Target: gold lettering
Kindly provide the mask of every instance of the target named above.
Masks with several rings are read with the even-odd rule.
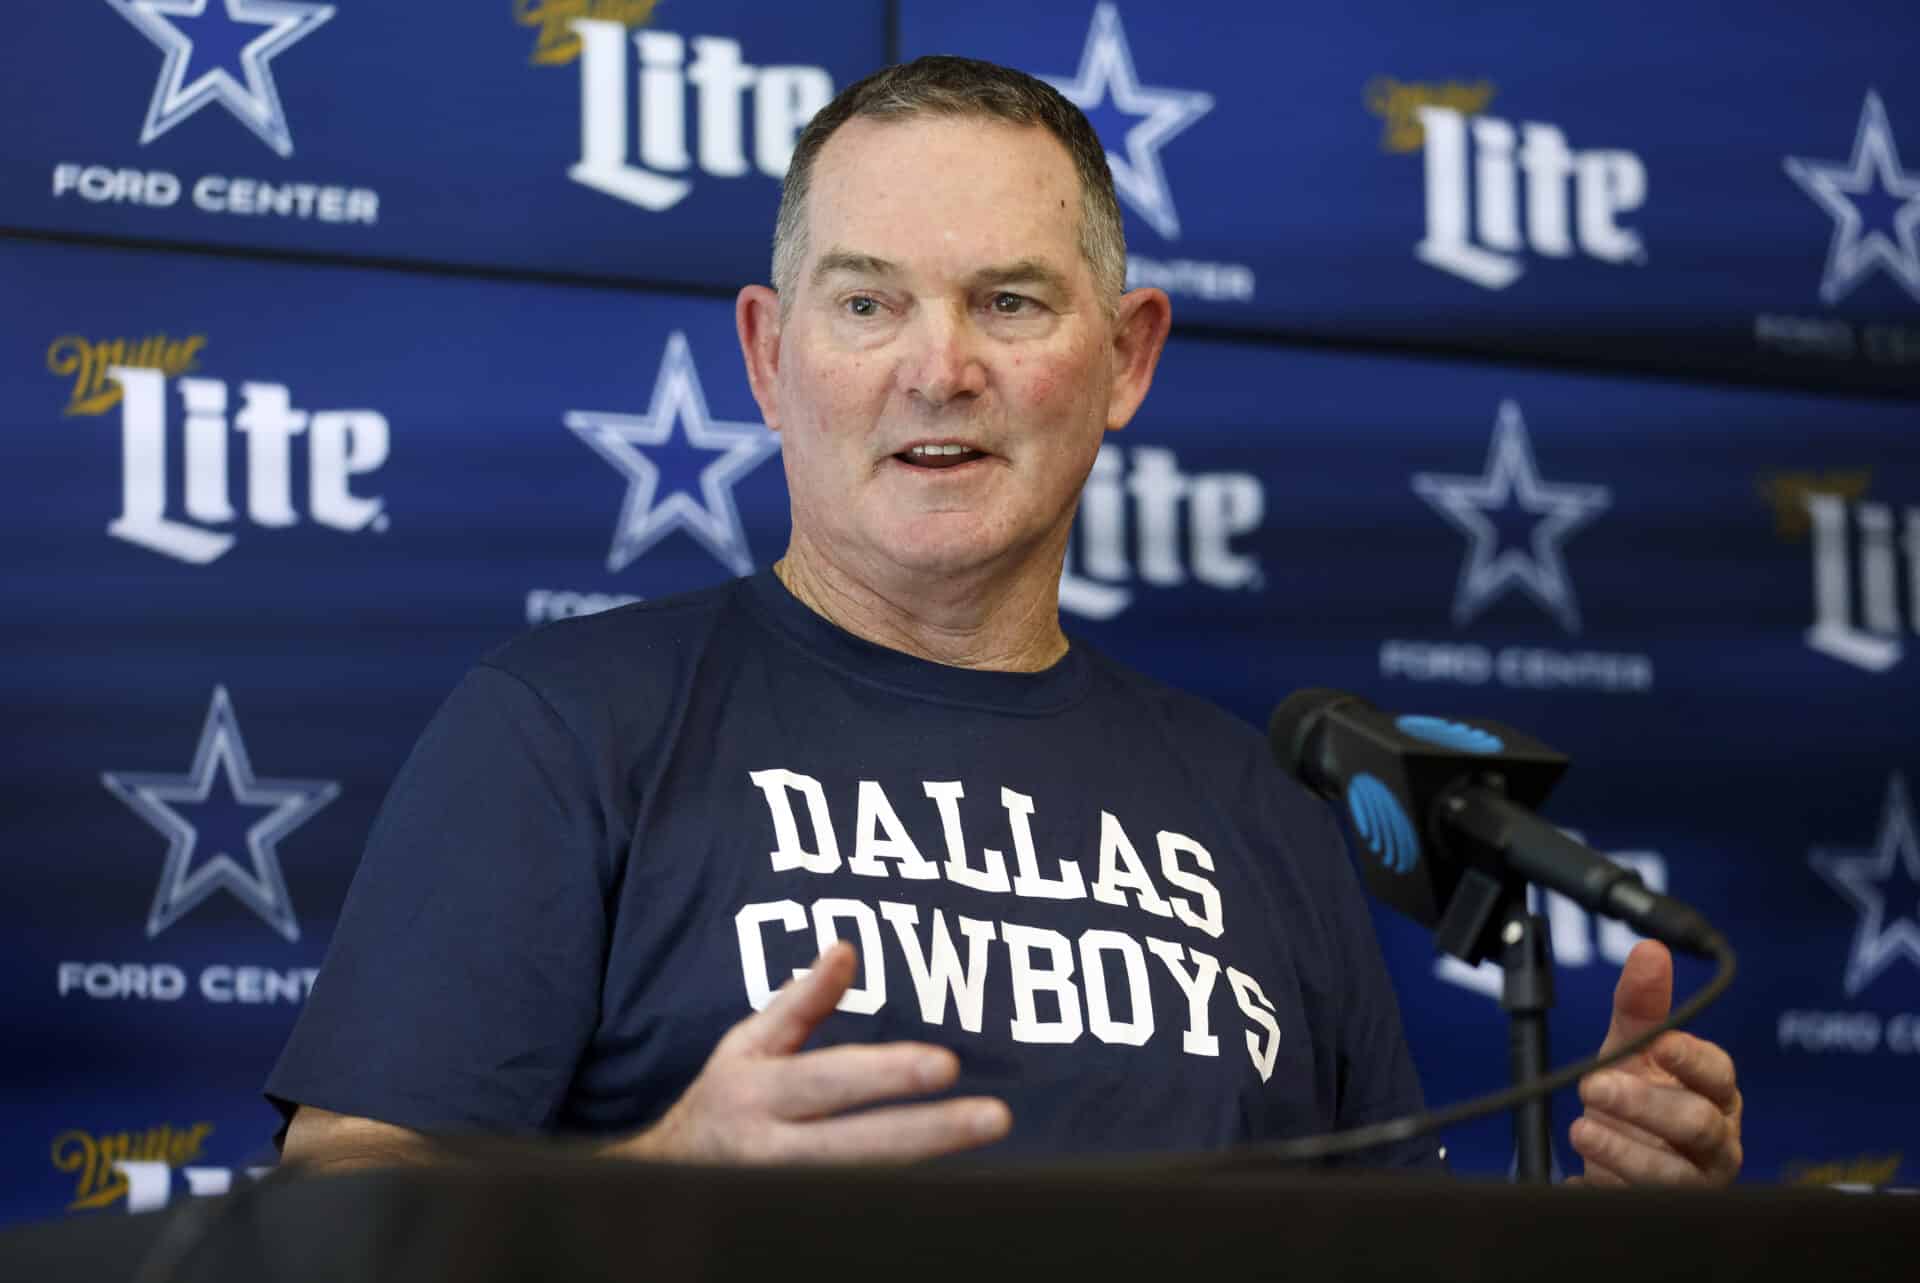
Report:
[[[56,375],[71,378],[75,384],[65,414],[74,414],[72,406],[82,401],[92,380],[91,356],[93,348],[80,336],[67,335],[56,339],[50,346],[47,357],[48,369]]]
[[[1887,1185],[1893,1181],[1903,1160],[1901,1152],[1883,1156],[1865,1155],[1856,1158],[1823,1163],[1801,1163],[1789,1165],[1784,1174],[1786,1183],[1793,1185],[1811,1185],[1856,1184],[1875,1186]]]
[[[113,1165],[132,1156],[132,1139],[128,1133],[123,1132],[102,1137],[95,1141],[93,1152],[93,1164],[85,1181],[77,1192],[75,1201],[69,1205],[69,1210],[88,1210],[106,1206],[124,1196],[128,1183],[128,1178]]]
[[[56,1170],[69,1174],[77,1174],[76,1195],[68,1210],[77,1210],[97,1205],[91,1201],[98,1168],[98,1146],[94,1139],[84,1131],[73,1130],[59,1134],[53,1141],[51,1155]]]
[[[212,1131],[212,1123],[202,1122],[189,1129],[171,1133],[167,1146],[166,1160],[171,1166],[178,1167],[194,1161],[199,1158],[207,1136]]]
[[[52,1142],[51,1157],[56,1170],[77,1177],[74,1200],[67,1206],[69,1211],[99,1210],[124,1198],[129,1185],[128,1178],[113,1165],[122,1161],[159,1161],[175,1168],[197,1160],[214,1125],[203,1121],[185,1129],[165,1124],[136,1133],[122,1131],[97,1137],[79,1129],[62,1132]]]
[[[1392,153],[1418,152],[1424,145],[1424,131],[1416,113],[1421,106],[1434,106],[1448,108],[1467,116],[1486,110],[1497,89],[1491,82],[1483,80],[1472,82],[1448,81],[1440,83],[1404,82],[1383,74],[1370,80],[1364,90],[1367,110],[1383,118],[1382,150]]]
[[[1802,542],[1809,536],[1810,522],[1805,500],[1811,495],[1827,495],[1850,501],[1863,497],[1870,484],[1871,469],[1849,469],[1818,472],[1786,472],[1763,477],[1757,484],[1758,491],[1772,508],[1776,536],[1790,542]]]
[[[197,357],[208,340],[206,334],[198,334],[168,345],[162,368],[177,376],[197,368]]]
[[[553,66],[574,62],[580,54],[579,37],[570,24],[577,19],[593,19],[618,22],[630,27],[644,24],[650,20],[658,0],[515,0],[514,15],[516,23],[537,29],[536,43],[529,60],[533,65]]]
[[[119,405],[123,393],[119,384],[108,379],[106,371],[116,365],[158,369],[171,378],[196,369],[198,357],[208,340],[203,333],[176,340],[162,333],[135,340],[121,339],[90,341],[79,335],[60,336],[48,347],[47,362],[49,372],[72,380],[68,403],[63,409],[63,416],[100,415]]]

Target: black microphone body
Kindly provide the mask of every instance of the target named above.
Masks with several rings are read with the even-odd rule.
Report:
[[[1549,822],[1490,788],[1466,787],[1448,797],[1438,813],[1441,825],[1498,853],[1507,868],[1528,881],[1558,892],[1594,913],[1626,923],[1640,933],[1697,956],[1711,956],[1712,928],[1695,909],[1646,887],[1638,874],[1574,839]]]
[[[1428,927],[1440,927],[1459,894],[1484,894],[1485,886],[1532,882],[1692,955],[1710,956],[1719,939],[1702,916],[1684,904],[1651,890],[1634,873],[1569,837],[1534,813],[1570,762],[1536,739],[1497,722],[1419,717],[1392,717],[1356,696],[1332,690],[1302,690],[1277,707],[1270,724],[1270,741],[1280,766],[1316,793],[1344,806],[1363,847],[1377,858],[1360,862],[1374,895]]]

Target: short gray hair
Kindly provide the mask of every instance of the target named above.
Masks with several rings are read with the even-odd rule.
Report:
[[[823,145],[840,126],[854,119],[899,120],[922,115],[980,119],[1044,128],[1062,143],[1074,164],[1082,197],[1078,245],[1092,272],[1104,305],[1111,311],[1125,286],[1126,252],[1120,211],[1104,147],[1083,112],[1048,83],[1019,71],[975,59],[938,55],[888,67],[849,86],[813,117],[800,136],[784,180],[773,245],[772,279],[785,307],[792,297],[807,250],[806,204],[814,164]]]

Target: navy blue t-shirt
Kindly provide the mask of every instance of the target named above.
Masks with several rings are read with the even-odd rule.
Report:
[[[861,641],[814,614],[766,572],[710,590],[553,625],[512,642],[468,674],[424,733],[381,812],[311,997],[267,1086],[270,1096],[430,1132],[619,1133],[651,1123],[684,1091],[720,1037],[836,937],[860,947],[857,981],[812,1044],[922,1040],[950,1047],[963,1065],[956,1091],[1005,1099],[1015,1119],[1001,1156],[1196,1149],[1342,1129],[1418,1110],[1421,1097],[1360,889],[1329,811],[1274,768],[1262,738],[1226,713],[1120,666],[1080,642],[1047,671],[1029,674],[950,668]],[[1424,1141],[1370,1161],[1424,1161],[1434,1153]]]

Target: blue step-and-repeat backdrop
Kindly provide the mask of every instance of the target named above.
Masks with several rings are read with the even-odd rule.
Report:
[[[1145,411],[1100,456],[1061,583],[1070,631],[1259,723],[1296,686],[1347,687],[1395,709],[1490,716],[1529,729],[1577,759],[1549,814],[1721,921],[1743,955],[1742,981],[1701,1027],[1736,1054],[1748,1100],[1748,1180],[1912,1182],[1920,1133],[1920,495],[1920,21],[1909,4],[1609,6],[1322,4],[709,0],[437,0],[75,0],[7,15],[0,107],[0,414],[5,415],[4,865],[0,867],[0,1221],[147,1207],[223,1188],[272,1156],[262,1081],[314,978],[375,809],[415,735],[466,666],[502,640],[551,620],[706,584],[771,562],[788,534],[782,468],[743,381],[728,297],[764,274],[773,212],[796,133],[836,89],[895,56],[976,53],[1044,75],[1089,112],[1106,144],[1127,217],[1132,279],[1174,295],[1177,329]],[[1437,1104],[1500,1085],[1507,1071],[1496,976],[1436,960],[1425,931],[1379,916],[1427,1093]],[[1592,1049],[1632,935],[1546,896],[1559,969],[1558,1058]],[[1503,1173],[1512,1149],[1499,1118],[1448,1136],[1457,1168]]]

